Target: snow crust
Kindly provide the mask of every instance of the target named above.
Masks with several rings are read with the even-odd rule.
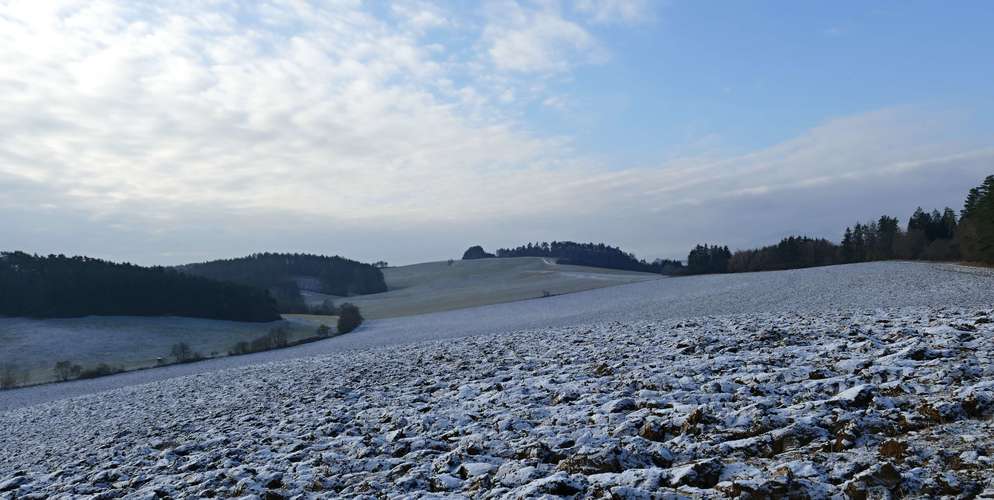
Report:
[[[994,310],[989,306],[937,306],[752,313],[655,320],[630,319],[366,349],[203,373],[7,411],[0,415],[0,498],[159,498],[163,497],[362,498],[530,498],[546,496],[636,498],[701,497],[884,498],[896,496],[994,496]]]
[[[0,411],[175,377],[261,363],[403,344],[476,335],[487,336],[510,331],[582,325],[605,321],[661,320],[711,315],[787,311],[806,312],[858,308],[886,308],[935,305],[990,306],[994,300],[994,277],[991,270],[920,262],[875,262],[788,271],[669,278],[544,298],[408,317],[369,321],[351,334],[295,347],[242,356],[217,358],[206,361],[124,373],[112,376],[0,392]],[[71,351],[52,359],[74,359]],[[5,334],[0,325],[0,345]]]

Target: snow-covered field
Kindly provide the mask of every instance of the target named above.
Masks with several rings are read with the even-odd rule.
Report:
[[[92,316],[80,318],[50,319],[0,318],[0,366],[11,366],[27,377],[26,383],[39,383],[55,381],[53,369],[56,362],[66,360],[88,369],[102,363],[128,370],[156,366],[159,358],[170,361],[170,350],[176,343],[186,343],[196,352],[208,357],[223,356],[239,341],[249,341],[265,335],[273,328],[286,327],[292,341],[313,336],[318,324],[316,320],[297,318],[287,321],[264,323],[253,323],[177,317],[131,317],[125,316],[103,317]]]
[[[312,292],[303,292],[308,303],[315,306],[320,305],[327,297],[338,303],[349,301],[359,306],[367,318],[378,319],[429,313],[543,297],[545,293],[558,295],[622,284],[662,279],[656,274],[599,268],[556,264],[552,259],[536,257],[518,257],[514,258],[498,258],[431,262],[382,269],[389,292],[349,297],[335,297]]]
[[[489,498],[528,498],[546,494],[648,499],[649,493],[717,497],[742,495],[823,498],[844,495],[994,495],[994,312],[989,308],[915,308],[864,312],[752,314],[660,321],[632,321],[399,346],[214,372],[0,414],[5,439],[0,444],[0,494],[14,498],[128,494],[135,498],[180,497],[399,497],[458,495]]]
[[[0,393],[0,407],[12,408],[0,414],[0,497],[153,496],[382,497],[450,496],[523,498],[544,495],[643,497],[647,492],[688,496],[780,496],[994,495],[994,279],[989,272],[951,266],[905,263],[880,263],[775,273],[667,279],[537,300],[372,322],[350,335],[285,350],[108,377],[104,387],[71,382],[67,394],[36,388]],[[73,393],[83,396],[22,407]]]
[[[243,356],[218,358],[200,362],[125,373],[112,376],[0,392],[0,411],[7,409],[180,376],[267,362],[313,356],[374,347],[519,330],[588,324],[601,321],[655,320],[721,314],[788,311],[829,311],[841,308],[867,308],[927,305],[990,305],[994,300],[994,277],[991,270],[915,262],[881,262],[790,271],[659,279],[533,300],[528,300],[407,317],[370,321],[351,334],[300,346]]]

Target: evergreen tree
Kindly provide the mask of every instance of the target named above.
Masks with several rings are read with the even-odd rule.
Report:
[[[857,262],[861,262],[865,260],[865,231],[864,226],[860,223],[855,223],[853,231],[853,245],[855,250],[854,261]]]
[[[385,292],[387,288],[381,268],[337,256],[332,257],[306,254],[270,253],[259,253],[240,258],[218,260],[181,266],[176,269],[186,273],[222,281],[241,284],[267,290],[276,300],[281,311],[289,313],[308,312],[301,293],[302,289],[310,291],[340,296],[358,295]]]
[[[857,251],[856,244],[854,238],[853,232],[850,227],[846,227],[842,242],[842,255],[843,261],[848,263],[856,261]]]
[[[980,188],[976,187],[971,188],[965,201],[963,210],[961,212],[961,219],[967,219],[975,209],[981,196],[980,193]]]
[[[877,241],[876,258],[884,260],[894,258],[895,252],[894,245],[900,234],[899,222],[897,218],[891,217],[885,215],[880,217],[877,223],[878,238]]]
[[[939,224],[940,228],[939,233],[939,238],[944,239],[951,239],[954,237],[958,222],[958,220],[955,212],[952,208],[946,207],[939,220]]]
[[[930,216],[920,207],[918,207],[909,220],[908,225],[908,231],[922,231],[923,233],[926,231],[930,221]]]
[[[488,253],[484,250],[482,246],[478,245],[475,245],[468,248],[464,253],[461,260],[471,260],[487,258],[492,258],[496,255]]]
[[[496,257],[538,257],[555,258],[558,264],[576,265],[668,274],[676,274],[682,271],[682,264],[677,260],[658,259],[650,263],[637,258],[634,254],[625,252],[618,248],[601,243],[579,243],[568,241],[554,241],[550,242],[530,243],[514,248],[501,248],[496,251]]]
[[[1,252],[0,257],[0,315],[34,317],[74,317],[91,315],[182,316],[243,321],[272,321],[280,319],[273,298],[264,290],[180,273],[173,269],[158,267],[147,268],[125,263],[121,264],[85,257],[67,257],[63,255],[36,256],[20,252]]]
[[[963,257],[968,260],[981,262],[994,263],[994,174],[987,177],[980,186],[971,190],[967,198],[960,223],[957,238]]]

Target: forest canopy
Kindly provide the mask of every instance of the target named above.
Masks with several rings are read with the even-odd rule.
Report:
[[[273,299],[263,290],[231,283],[225,283],[182,273],[163,267],[145,267],[124,263],[115,263],[87,257],[69,257],[62,255],[39,256],[20,252],[1,252],[0,257],[0,315],[43,318],[97,315],[178,316],[240,321],[265,322],[281,319]]]
[[[501,248],[496,251],[496,257],[539,257],[554,258],[558,264],[597,267],[624,270],[669,274],[678,273],[683,267],[680,261],[661,259],[650,262],[637,258],[634,254],[625,252],[619,248],[599,243],[578,243],[570,241],[555,241],[551,242],[531,243],[514,248]]]
[[[689,253],[687,270],[689,274],[777,270],[894,259],[911,260],[952,261],[960,260],[990,264],[994,263],[994,175],[990,175],[979,186],[970,190],[959,216],[952,208],[928,211],[918,207],[903,228],[897,218],[885,215],[869,222],[859,222],[845,229],[839,244],[823,239],[815,239],[803,236],[790,236],[773,245],[731,253],[724,247],[700,245]]]
[[[241,284],[268,290],[276,300],[281,312],[308,312],[301,294],[301,290],[340,296],[358,295],[385,292],[387,288],[381,269],[375,266],[337,256],[332,257],[308,254],[270,253],[259,253],[240,258],[227,259],[184,265],[176,268],[183,272],[216,280]]]

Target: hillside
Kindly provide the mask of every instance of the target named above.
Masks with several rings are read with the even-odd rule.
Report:
[[[249,341],[264,335],[273,328],[284,327],[289,330],[292,340],[313,336],[318,324],[335,325],[336,317],[304,314],[290,314],[285,321],[261,324],[181,318],[154,318],[131,316],[111,316],[53,319],[0,318],[0,370],[10,367],[24,380],[18,384],[54,381],[53,365],[63,359],[90,369],[102,362],[127,370],[156,366],[157,358],[168,358],[172,345],[182,342],[204,356],[223,356],[239,341]],[[387,269],[386,274],[397,289],[379,294],[345,298],[304,291],[314,307],[322,305],[324,299],[332,298],[339,303],[345,300],[359,303],[365,316],[368,310],[376,317],[419,313],[531,298],[541,297],[543,290],[560,293],[657,278],[653,275],[597,270],[549,264],[539,259],[500,259],[477,263],[431,263]],[[264,270],[267,266],[250,264],[230,267],[246,272],[254,268]],[[314,290],[320,285],[299,276],[296,281]],[[295,265],[294,271],[307,272],[307,268]],[[184,278],[207,281],[206,279],[179,275]]]
[[[530,243],[513,248],[500,248],[495,253],[497,257],[542,257],[561,264],[584,266],[672,275],[681,274],[684,270],[682,263],[676,260],[660,259],[650,262],[638,258],[633,254],[603,243],[580,243],[569,241],[553,241],[549,242]],[[483,248],[471,247],[467,252],[473,258],[493,257],[492,255],[480,254]]]
[[[369,321],[356,333],[305,345],[244,356],[230,357],[121,374],[116,376],[0,392],[0,411],[7,409],[176,377],[241,366],[363,350],[379,347],[532,329],[538,331],[553,328],[634,320],[665,321],[669,319],[768,312],[827,312],[839,310],[916,307],[935,305],[989,307],[992,303],[990,291],[994,286],[994,270],[949,265],[908,262],[879,262],[797,270],[659,279],[532,300],[526,300],[427,314]],[[0,348],[0,363],[11,361]]]
[[[305,254],[261,253],[239,258],[225,259],[180,266],[176,268],[185,273],[222,281],[241,284],[267,290],[275,297],[281,312],[306,312],[300,292],[305,291],[342,296],[378,293],[387,290],[382,272],[374,266],[337,256],[324,256]]]
[[[876,263],[790,271],[664,279],[561,296],[370,323],[361,334],[240,359],[253,365],[155,382],[155,370],[126,374],[147,383],[1,413],[0,424],[7,434],[0,444],[0,485],[14,496],[129,494],[136,496],[439,496],[530,498],[545,495],[633,498],[731,497],[871,498],[993,495],[994,329],[990,292],[994,278],[989,271],[918,263]]]
[[[302,292],[310,305],[320,305],[323,300],[330,298],[337,302],[348,301],[359,306],[365,317],[372,319],[419,314],[543,297],[547,294],[556,295],[615,285],[658,279],[654,274],[555,264],[551,260],[537,257],[523,257],[433,262],[382,269],[389,292],[344,298],[309,292]]]
[[[195,352],[207,357],[225,356],[239,342],[248,342],[265,335],[274,328],[286,329],[290,342],[314,336],[319,322],[300,318],[262,323],[175,317],[90,316],[77,318],[42,319],[20,318],[0,318],[0,370],[9,367],[26,380],[19,380],[18,384],[31,384],[55,381],[54,363],[64,360],[78,365],[87,370],[103,363],[118,369],[131,370],[157,366],[159,358],[167,362],[174,362],[170,353],[171,348],[178,343],[185,343]],[[333,318],[324,322],[334,326]]]
[[[68,257],[61,255],[40,256],[17,252],[2,252],[0,256],[0,316],[43,318],[75,317],[95,315],[176,316],[243,321],[266,322],[281,319],[272,300],[264,291],[237,284],[221,282],[198,276],[193,276],[162,267],[143,267],[130,264],[115,263],[87,257]]]

